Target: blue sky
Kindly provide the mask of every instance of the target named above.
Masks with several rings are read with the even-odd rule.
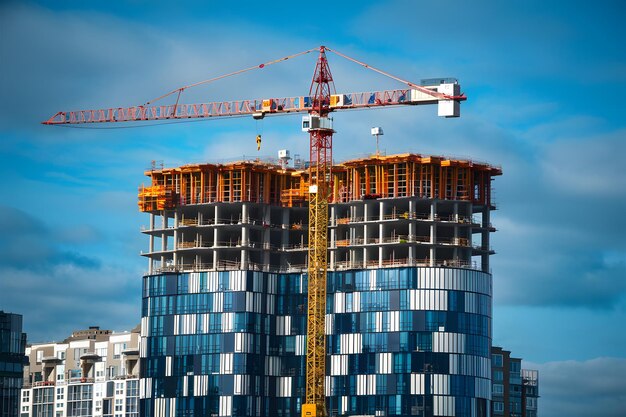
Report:
[[[570,415],[619,415],[626,389],[618,376],[626,374],[626,163],[626,123],[623,100],[626,90],[625,9],[621,2],[375,1],[342,1],[320,6],[299,2],[184,2],[184,8],[172,2],[130,1],[1,2],[0,7],[0,178],[0,309],[22,313],[30,341],[61,339],[72,330],[95,324],[120,331],[138,324],[141,277],[147,263],[138,255],[148,244],[139,231],[148,218],[137,212],[136,193],[152,160],[162,160],[167,166],[256,155],[255,134],[263,132],[262,156],[274,156],[282,147],[305,156],[308,138],[298,130],[299,116],[270,118],[258,123],[248,118],[126,129],[104,130],[56,128],[38,124],[58,111],[140,104],[174,88],[312,48],[323,44],[408,80],[452,75],[458,78],[467,97],[460,119],[438,119],[434,106],[335,114],[335,159],[356,157],[375,150],[369,127],[383,126],[382,149],[389,153],[406,151],[467,157],[502,166],[504,175],[494,181],[498,206],[492,220],[498,230],[493,237],[494,309],[494,341],[542,371],[542,415],[555,417],[575,403]],[[312,54],[185,93],[185,102],[306,95],[316,57]],[[337,90],[346,92],[382,89],[398,85],[329,53]],[[583,375],[590,380],[564,386]],[[602,390],[589,385],[602,379]],[[575,401],[590,391],[584,403]]]

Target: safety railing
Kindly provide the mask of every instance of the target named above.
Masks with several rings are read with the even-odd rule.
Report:
[[[468,261],[457,259],[438,259],[433,262],[428,258],[417,259],[405,258],[394,258],[392,259],[378,259],[347,261],[339,261],[329,264],[329,271],[337,270],[360,269],[370,269],[404,267],[437,267],[464,268],[476,270],[482,270],[481,265],[474,261]],[[279,266],[250,262],[244,264],[240,261],[230,261],[220,260],[216,264],[210,263],[200,263],[173,265],[157,268],[153,272],[154,274],[170,272],[224,271],[231,270],[241,270],[239,269],[276,273],[302,273],[307,271],[307,264],[290,264]]]
[[[474,216],[468,216],[453,214],[442,216],[444,215],[435,214],[434,216],[429,213],[418,213],[405,211],[405,212],[394,213],[379,215],[368,216],[344,217],[337,218],[335,222],[338,225],[344,225],[356,223],[373,222],[396,220],[411,220],[428,221],[447,222],[465,224],[480,225],[480,221]]]
[[[336,240],[335,242],[331,242],[331,249],[353,246],[385,244],[425,243],[430,243],[430,236],[402,235],[397,235],[381,238],[359,238]],[[466,238],[454,237],[449,238],[438,238],[435,243],[437,245],[445,245],[469,247],[471,246],[470,240]],[[486,250],[479,247],[474,246],[475,249]]]
[[[437,260],[431,263],[429,258],[418,259],[402,258],[397,259],[380,259],[352,261],[339,261],[332,264],[330,270],[364,269],[391,268],[396,267],[443,267],[464,268],[478,270],[482,269],[478,263],[474,261],[467,261],[456,259]]]

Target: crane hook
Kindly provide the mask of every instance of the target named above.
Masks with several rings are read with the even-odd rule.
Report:
[[[261,136],[259,133],[256,137],[257,149],[257,151],[260,151],[261,144],[262,140],[261,141]]]

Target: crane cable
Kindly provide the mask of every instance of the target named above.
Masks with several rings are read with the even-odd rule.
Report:
[[[302,52],[291,55],[271,61],[250,67],[233,72],[209,79],[181,87],[171,91],[145,103],[144,106],[147,106],[157,101],[176,93],[178,93],[177,104],[181,93],[185,90],[196,86],[213,82],[225,78],[236,75],[256,69],[261,69],[267,66],[310,53],[318,50],[318,48],[314,48]]]
[[[465,100],[466,96],[462,94],[458,96],[452,96],[434,91],[415,84],[385,72],[381,70],[363,62],[357,60],[339,52],[330,48],[326,47],[325,49],[359,65],[400,82],[407,85],[412,88],[424,93],[440,99],[457,100]]]

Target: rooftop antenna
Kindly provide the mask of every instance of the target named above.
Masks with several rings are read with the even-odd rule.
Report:
[[[379,136],[384,135],[384,133],[382,127],[372,127],[371,130],[371,135],[376,137],[376,156],[378,156],[380,155],[379,150]]]

